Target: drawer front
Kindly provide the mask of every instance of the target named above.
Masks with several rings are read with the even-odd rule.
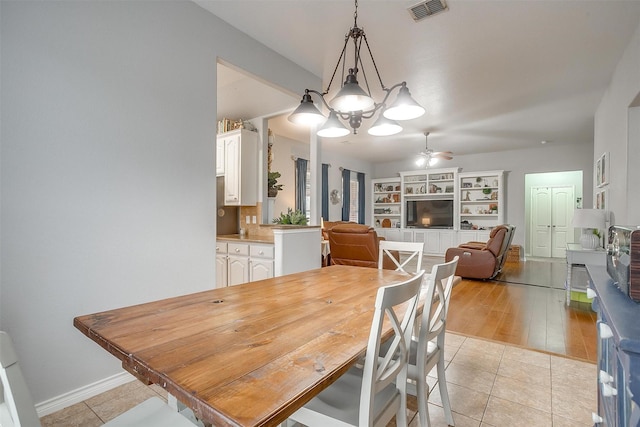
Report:
[[[266,258],[273,259],[274,255],[274,245],[251,245],[250,252],[251,257],[262,258]]]
[[[247,244],[233,243],[228,243],[228,251],[229,255],[249,255],[249,245]]]
[[[216,254],[226,253],[227,251],[227,243],[225,242],[216,242]]]

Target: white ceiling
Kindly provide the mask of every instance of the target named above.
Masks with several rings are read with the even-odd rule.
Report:
[[[324,139],[323,144],[346,154],[375,162],[401,159],[414,154],[424,147],[424,130],[430,131],[429,147],[438,150],[452,150],[456,155],[534,147],[544,140],[552,144],[586,144],[593,140],[593,116],[623,52],[640,21],[640,0],[497,0],[447,0],[449,10],[416,23],[406,10],[417,1],[389,0],[359,0],[358,23],[365,31],[385,86],[405,80],[413,96],[428,112],[420,118],[404,123],[405,131],[387,138],[368,136],[365,124],[360,133],[335,140]],[[327,84],[336,64],[346,33],[353,24],[354,2],[347,0],[195,0],[198,4],[247,34],[317,75]],[[248,118],[293,109],[299,103],[301,95],[293,97],[228,69],[219,73],[218,116]],[[373,70],[367,70],[371,86],[375,84]],[[339,87],[340,81],[333,83],[332,92]],[[277,129],[275,133],[286,134],[290,131]]]

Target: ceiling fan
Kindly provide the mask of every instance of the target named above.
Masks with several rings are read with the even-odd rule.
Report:
[[[438,161],[440,159],[451,160],[453,153],[450,151],[441,151],[437,152],[433,150],[428,148],[427,140],[428,138],[429,132],[424,132],[425,138],[425,151],[420,152],[420,156],[416,162],[416,165],[420,167],[425,166],[426,168],[434,166]]]

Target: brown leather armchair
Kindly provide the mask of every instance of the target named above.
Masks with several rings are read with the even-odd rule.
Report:
[[[515,226],[506,224],[495,227],[492,229],[489,240],[483,244],[480,242],[470,242],[459,246],[455,248],[450,248],[446,251],[445,258],[447,262],[451,261],[455,256],[459,256],[459,259],[456,271],[456,275],[466,278],[485,279],[493,279],[500,273],[508,254],[508,250],[515,232]]]
[[[375,230],[371,226],[355,223],[343,223],[335,225],[327,230],[331,256],[330,265],[348,265],[378,268],[379,246],[379,238]],[[386,255],[383,260],[383,268],[388,269],[395,269],[395,263]]]
[[[322,237],[324,240],[328,240],[328,230],[334,226],[340,224],[349,224],[347,223],[355,224],[355,222],[343,221],[328,221],[324,220],[322,226]]]

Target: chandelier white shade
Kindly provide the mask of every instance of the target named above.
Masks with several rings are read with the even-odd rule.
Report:
[[[387,118],[382,114],[381,114],[374,124],[369,128],[367,132],[371,135],[376,136],[388,136],[396,134],[402,131],[402,127],[396,122]]]
[[[317,132],[317,135],[323,137],[339,137],[348,135],[350,132],[340,121],[337,116],[335,112],[331,111],[329,117],[323,125]]]
[[[425,113],[425,109],[416,102],[411,96],[407,87],[402,85],[397,98],[393,105],[384,111],[384,116],[389,119],[394,120],[408,120],[420,117]]]
[[[291,122],[297,124],[316,125],[326,120],[325,124],[317,132],[318,136],[329,137],[340,137],[352,132],[356,134],[362,123],[363,119],[373,118],[380,109],[381,113],[372,127],[368,130],[369,134],[376,136],[385,136],[394,134],[402,131],[402,127],[394,121],[410,120],[422,116],[426,110],[412,98],[405,81],[388,88],[384,85],[379,72],[363,29],[357,26],[357,16],[358,0],[355,0],[354,24],[345,37],[344,45],[330,81],[326,90],[322,92],[307,88],[300,104],[287,119]],[[376,102],[371,95],[362,59],[360,53],[363,41],[364,42],[380,86],[385,95],[381,102]],[[333,99],[329,103],[325,98],[331,89],[331,85],[341,64],[343,72],[343,83],[340,89]],[[353,66],[348,67],[348,74],[344,77],[344,72],[347,68],[346,63],[349,41],[353,41]],[[330,113],[327,119],[313,102],[312,95],[316,96]],[[392,105],[386,105],[387,100],[392,92],[398,89],[398,96]],[[365,91],[358,81],[358,74],[361,70],[364,78]],[[343,125],[340,127],[335,123],[341,120],[348,122],[351,131]],[[343,128],[347,130],[345,134]]]

